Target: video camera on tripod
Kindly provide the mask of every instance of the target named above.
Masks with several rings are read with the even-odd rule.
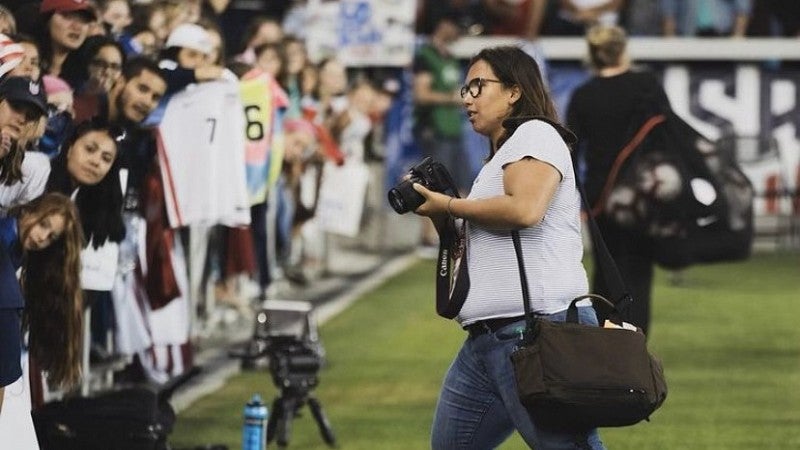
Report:
[[[252,338],[244,351],[231,351],[230,356],[241,358],[244,368],[253,368],[256,361],[266,357],[273,382],[280,391],[280,395],[274,399],[267,424],[267,442],[275,439],[279,447],[285,447],[289,442],[292,421],[304,404],[308,404],[323,439],[331,447],[336,445],[335,436],[318,400],[310,393],[319,383],[318,373],[324,362],[324,350],[319,339],[316,323],[312,316],[312,306],[309,302],[278,300],[265,300],[257,314]]]

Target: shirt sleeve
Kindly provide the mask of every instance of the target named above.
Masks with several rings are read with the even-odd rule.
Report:
[[[532,120],[519,126],[514,133],[503,145],[495,156],[500,158],[499,162],[504,167],[508,164],[518,161],[526,157],[531,157],[547,163],[555,168],[560,174],[563,180],[572,164],[568,147],[555,128],[546,122],[538,120]]]

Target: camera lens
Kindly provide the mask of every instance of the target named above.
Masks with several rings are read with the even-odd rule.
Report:
[[[388,200],[393,209],[399,214],[403,214],[416,209],[424,202],[424,197],[413,189],[413,182],[417,182],[418,180],[407,179],[403,181],[394,188],[391,189],[388,194]]]
[[[402,214],[409,211],[406,208],[405,202],[401,194],[397,191],[398,190],[394,188],[389,191],[388,196],[388,200],[393,209],[399,214]]]

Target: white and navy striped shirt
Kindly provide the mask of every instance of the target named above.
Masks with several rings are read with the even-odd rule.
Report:
[[[566,309],[572,299],[588,292],[588,281],[582,262],[583,253],[580,216],[580,198],[575,183],[575,177],[569,149],[554,127],[544,121],[532,120],[521,125],[482,169],[475,180],[468,198],[473,199],[488,198],[504,194],[503,170],[509,164],[529,156],[549,164],[560,172],[562,178],[542,222],[519,231],[533,312],[550,314]],[[466,301],[457,319],[463,325],[486,319],[519,316],[524,313],[519,273],[510,230],[487,229],[469,221],[467,225],[470,288]]]

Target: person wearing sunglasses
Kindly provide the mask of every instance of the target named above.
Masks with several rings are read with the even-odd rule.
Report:
[[[445,376],[434,417],[431,441],[433,449],[475,449],[496,448],[516,430],[530,447],[540,449],[571,448],[604,449],[596,429],[558,432],[543,428],[533,421],[519,399],[510,356],[526,332],[519,267],[511,235],[512,230],[519,230],[524,268],[529,284],[531,310],[541,319],[564,322],[571,300],[588,292],[587,274],[582,264],[583,250],[580,216],[580,202],[569,144],[574,142],[574,135],[559,124],[555,108],[535,60],[518,47],[503,46],[483,49],[470,60],[464,86],[459,90],[472,129],[489,139],[489,154],[466,198],[457,198],[429,190],[417,182],[412,187],[426,199],[415,212],[431,219],[439,230],[450,226],[445,222],[459,217],[464,223],[469,288],[464,303],[455,319],[467,333],[466,340]],[[579,303],[578,314],[581,323],[597,325],[597,318],[593,307]]]

